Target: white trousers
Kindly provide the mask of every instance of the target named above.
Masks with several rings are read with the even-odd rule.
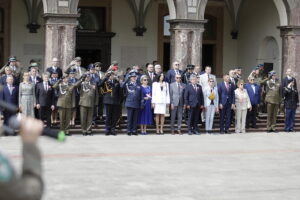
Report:
[[[236,112],[236,125],[235,129],[236,133],[245,133],[245,127],[246,121],[247,109],[241,110],[242,109],[237,109]]]
[[[209,107],[208,105],[205,115],[205,119],[206,131],[208,131],[212,130],[214,117],[215,115],[215,111],[216,107],[214,105],[210,105]]]

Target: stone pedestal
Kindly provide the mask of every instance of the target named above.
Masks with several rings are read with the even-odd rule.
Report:
[[[44,68],[51,66],[53,57],[57,57],[60,61],[60,64],[63,69],[65,69],[74,57],[76,48],[76,36],[77,18],[81,15],[77,14],[44,14],[46,30],[45,47],[45,63]]]
[[[281,31],[282,43],[283,41],[282,48],[282,66],[283,78],[285,75],[285,73],[288,68],[291,68],[294,73],[295,77],[297,81],[297,87],[300,88],[300,36],[300,26],[281,26],[283,27],[279,27]]]
[[[185,68],[187,64],[192,64],[197,66],[201,66],[202,62],[202,39],[204,30],[204,24],[208,21],[204,20],[200,20],[178,19],[169,20],[170,25],[171,39],[171,66],[174,61],[177,61],[181,63],[183,68]]]

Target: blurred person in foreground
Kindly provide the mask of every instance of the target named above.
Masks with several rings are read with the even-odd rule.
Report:
[[[18,176],[15,171],[8,159],[0,152],[0,199],[7,200],[40,200],[42,197],[44,186],[42,178],[42,174],[41,157],[40,152],[37,146],[37,141],[42,132],[43,126],[42,121],[31,118],[24,118],[21,120],[20,131],[20,135],[22,140],[23,148],[23,168],[22,175]]]

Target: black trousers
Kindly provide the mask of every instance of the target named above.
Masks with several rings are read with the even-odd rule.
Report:
[[[252,105],[252,109],[250,112],[248,109],[247,113],[246,126],[248,127],[252,127],[250,126],[254,127],[256,126],[256,122],[257,110],[257,108],[258,110],[257,105]]]
[[[42,121],[46,121],[46,126],[49,127],[51,126],[51,107],[45,106],[41,106],[39,110],[39,114],[40,118]]]
[[[188,126],[188,130],[191,131],[199,131],[198,125],[200,113],[200,107],[198,106],[194,107],[192,107],[189,109]]]
[[[118,119],[118,112],[119,107],[118,105],[106,104],[105,103],[106,117],[106,122],[105,120],[106,127],[106,131],[107,133],[111,133],[111,132],[115,131],[116,124]]]

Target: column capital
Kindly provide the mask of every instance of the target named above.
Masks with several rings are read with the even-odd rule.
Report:
[[[204,32],[204,26],[206,22],[207,24],[207,20],[201,20],[185,19],[172,19],[167,21],[169,22],[171,27],[170,28],[174,30],[175,29],[194,29],[192,30],[199,29],[203,29]]]
[[[281,37],[288,36],[300,36],[300,26],[294,26],[290,25],[292,26],[279,26],[276,28],[280,29],[281,33]]]
[[[61,14],[49,13],[45,13],[43,16],[46,21],[46,24],[65,24],[63,25],[70,24],[77,24],[77,18],[81,17],[80,16],[80,14]]]

